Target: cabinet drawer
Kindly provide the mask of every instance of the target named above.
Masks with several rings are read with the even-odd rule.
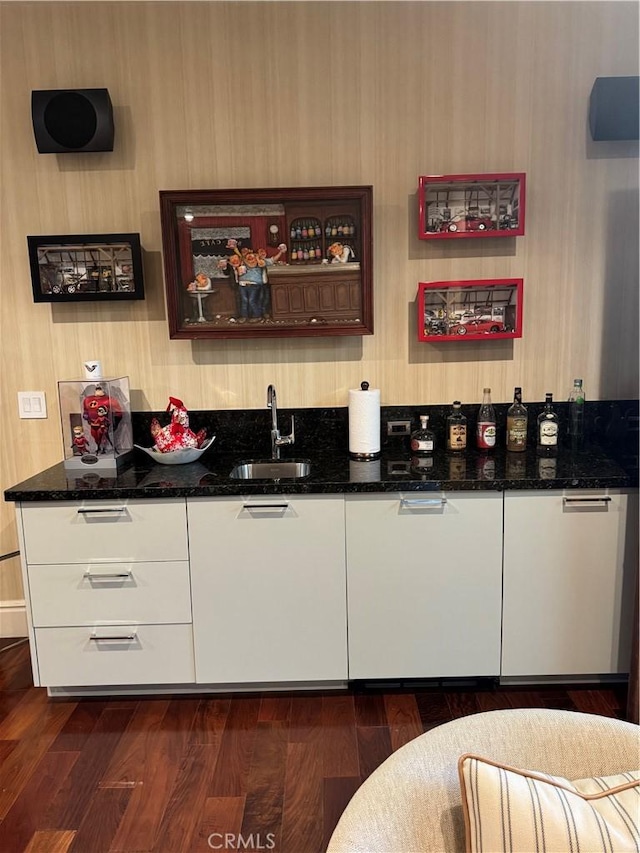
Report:
[[[33,625],[39,627],[94,625],[98,623],[122,622],[147,623],[191,623],[191,605],[188,561],[183,562],[55,564],[51,565],[37,564],[29,567],[29,586]]]
[[[40,685],[58,687],[111,685],[173,684],[193,683],[195,679],[191,625],[114,625],[109,626],[60,628],[37,628],[35,634]]]
[[[175,561],[188,559],[186,509],[185,500],[130,500],[54,502],[21,504],[21,510],[27,564],[76,563],[114,561]]]

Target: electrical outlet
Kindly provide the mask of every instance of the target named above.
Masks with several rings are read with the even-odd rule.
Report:
[[[391,421],[387,421],[387,435],[391,435],[406,436],[411,434],[411,420],[405,420]]]
[[[46,400],[44,391],[19,391],[18,396],[19,417],[22,419],[43,419],[47,418]]]
[[[387,464],[387,474],[390,476],[399,476],[411,474],[410,466],[410,462],[403,460],[397,461],[389,461]]]

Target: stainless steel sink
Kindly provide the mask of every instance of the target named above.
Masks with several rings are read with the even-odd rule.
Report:
[[[266,479],[296,479],[305,477],[310,474],[310,462],[306,460],[259,460],[245,461],[235,465],[230,474],[231,478],[243,480]]]

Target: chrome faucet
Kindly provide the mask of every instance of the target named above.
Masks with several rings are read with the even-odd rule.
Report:
[[[279,459],[280,447],[293,445],[295,442],[294,415],[291,416],[291,433],[287,436],[281,436],[278,426],[277,400],[275,387],[271,383],[267,390],[267,407],[271,409],[272,418],[271,435],[272,459]]]

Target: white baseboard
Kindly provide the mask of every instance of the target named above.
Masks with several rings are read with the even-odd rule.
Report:
[[[25,600],[14,600],[0,601],[0,638],[26,637],[28,634]]]

